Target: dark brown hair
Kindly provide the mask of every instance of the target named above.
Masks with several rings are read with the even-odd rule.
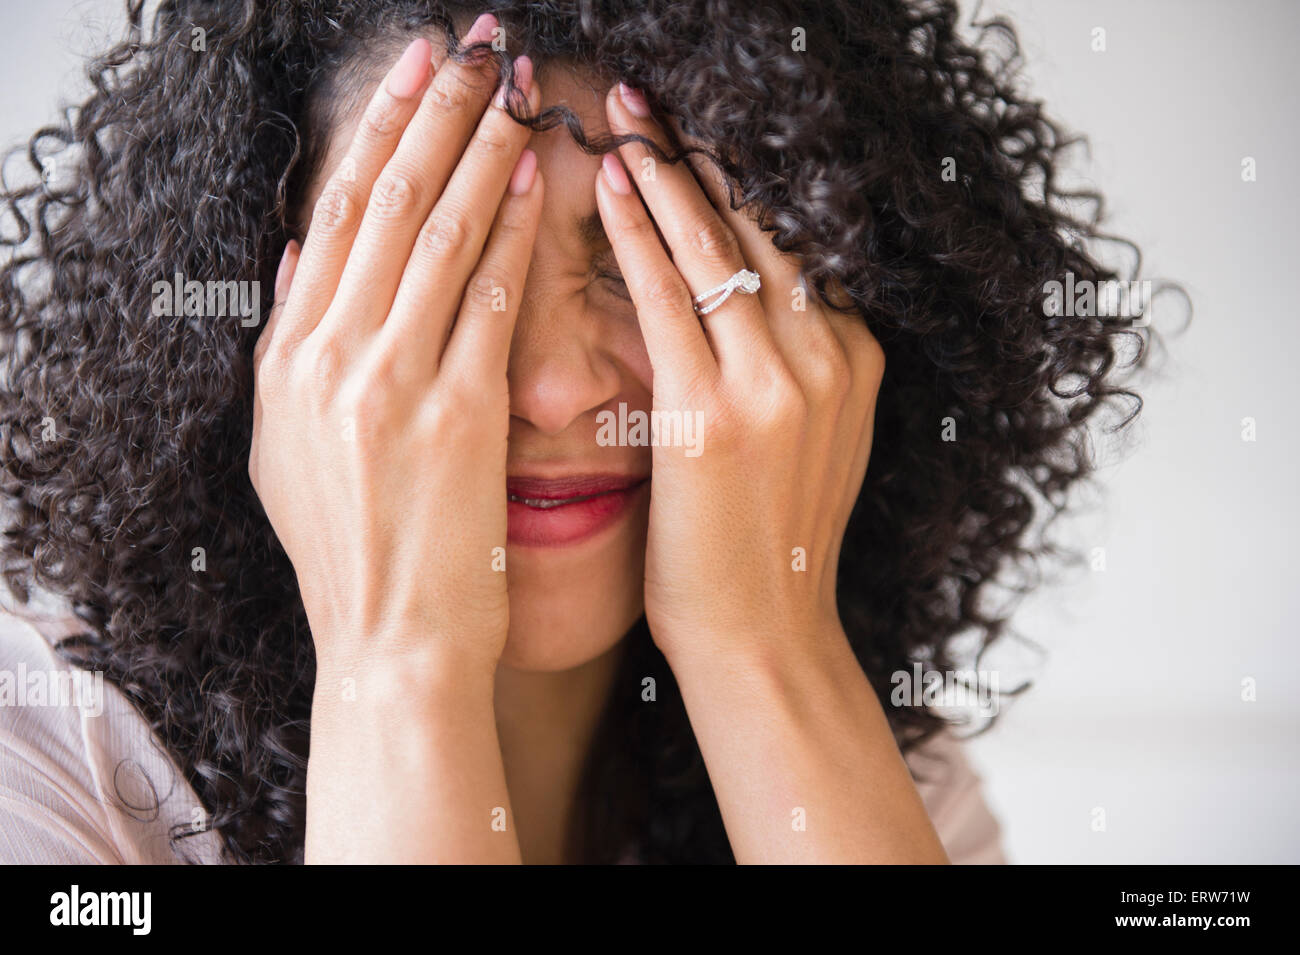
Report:
[[[321,143],[308,107],[337,99],[366,51],[482,11],[465,5],[407,0],[163,0],[146,34],[141,0],[129,2],[130,37],[90,64],[94,92],[62,121],[35,133],[24,150],[29,172],[72,162],[75,176],[4,184],[8,260],[0,270],[0,441],[6,517],[0,563],[9,586],[24,599],[31,584],[67,597],[86,630],[61,648],[84,665],[100,667],[131,698],[183,769],[235,861],[301,861],[314,653],[294,574],[248,481],[254,329],[236,321],[153,316],[153,283],[179,272],[198,281],[260,280],[265,314],[294,199]],[[893,672],[919,660],[943,670],[959,634],[986,645],[1005,632],[1005,610],[988,606],[989,590],[1049,550],[1034,528],[1090,470],[1086,426],[1108,405],[1123,424],[1139,406],[1116,376],[1142,358],[1145,333],[1106,319],[1044,314],[1043,285],[1073,272],[1076,282],[1119,278],[1095,257],[1100,205],[1063,191],[1057,179],[1071,141],[1018,86],[1016,39],[1006,23],[988,22],[963,39],[954,2],[897,0],[492,3],[517,48],[540,62],[558,57],[639,87],[715,152],[779,247],[801,255],[811,289],[841,284],[888,354],[870,469],[848,527],[839,570],[840,613],[856,654],[883,701]],[[586,768],[572,842],[581,859],[610,862],[632,852],[645,861],[729,861],[732,855],[672,674],[639,623]],[[901,744],[909,748],[945,724],[928,708],[887,708]],[[640,681],[651,675],[661,688],[657,707],[640,704]],[[533,122],[565,123],[583,140],[574,117],[551,112]],[[193,548],[205,549],[206,571],[192,570]],[[56,422],[57,440],[42,440],[45,419]],[[957,440],[942,440],[948,418]]]

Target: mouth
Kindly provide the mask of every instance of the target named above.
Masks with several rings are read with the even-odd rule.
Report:
[[[556,479],[548,479],[520,476],[508,477],[507,485],[508,542],[518,545],[543,547],[569,545],[588,539],[618,522],[627,512],[649,481],[648,475],[581,475]]]

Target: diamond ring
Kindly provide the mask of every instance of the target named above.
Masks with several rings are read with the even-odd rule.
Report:
[[[722,304],[735,292],[742,294],[755,294],[761,286],[760,274],[747,269],[741,269],[720,285],[698,295],[693,299],[694,309],[699,316],[707,315]],[[714,296],[718,297],[708,305],[700,304]]]

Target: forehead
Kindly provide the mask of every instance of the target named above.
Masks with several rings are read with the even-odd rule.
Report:
[[[600,167],[600,157],[587,154],[578,147],[563,125],[531,136],[528,146],[536,153],[545,186],[545,196],[540,230],[564,244],[575,248],[587,244],[592,236],[582,234],[590,229],[595,212],[594,179]],[[326,132],[328,143],[322,164],[308,183],[298,217],[304,228],[326,181],[344,157],[366,107],[390,66],[388,58],[347,71],[355,78],[354,89],[342,90],[334,125]],[[558,59],[537,65],[536,80],[543,93],[542,108],[561,104],[574,111],[589,139],[597,139],[609,131],[604,106],[606,91],[590,72]],[[440,38],[433,39],[435,67],[440,67],[445,57]]]

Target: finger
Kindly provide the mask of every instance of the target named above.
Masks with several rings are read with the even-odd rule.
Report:
[[[253,357],[253,427],[249,466],[250,476],[256,485],[259,437],[262,417],[261,390],[259,383],[264,373],[263,366],[266,356],[278,334],[285,304],[299,259],[300,247],[296,241],[290,240],[286,245],[277,272],[274,291],[274,300],[267,323],[260,334],[254,348]]]
[[[266,354],[278,335],[283,339],[283,316],[287,300],[301,256],[301,248],[298,242],[292,239],[286,244],[276,275],[274,291],[274,300],[267,321],[255,344],[253,354],[253,366],[255,372],[259,368]]]
[[[813,397],[842,388],[845,384],[836,380],[850,375],[851,370],[843,340],[832,328],[827,310],[802,278],[799,259],[776,248],[770,235],[762,230],[747,209],[732,209],[724,172],[706,156],[692,154],[688,160],[703,190],[735,235],[745,259],[763,277],[760,297],[771,333],[783,358],[806,395]],[[681,133],[679,123],[671,120],[674,130],[685,144],[694,145],[695,141]]]
[[[348,343],[369,337],[386,320],[418,234],[462,157],[497,84],[495,61],[483,56],[465,65],[449,59],[440,66],[392,155],[375,181],[331,310],[321,324],[321,334]],[[490,40],[497,21],[491,14],[483,14],[463,38],[462,46]]]
[[[427,40],[419,39],[411,43],[373,95],[345,155],[327,181],[315,205],[304,244],[293,306],[282,333],[287,343],[296,344],[314,329],[333,299],[354,240],[371,186],[395,149],[403,131],[419,105],[421,91],[429,84],[431,47]]]
[[[444,374],[469,387],[482,387],[484,383],[505,382],[511,342],[519,310],[543,203],[543,184],[535,152],[525,150],[511,179],[508,194],[502,202],[481,260],[465,288],[458,315],[439,370],[440,377]]]
[[[530,184],[536,167],[536,154],[524,160],[524,147],[533,131],[510,118],[500,94],[483,117],[449,183],[424,224],[403,273],[390,314],[380,333],[382,347],[400,347],[406,367],[421,368],[426,379],[435,372],[456,315],[459,296],[447,294],[449,289],[462,290],[479,261],[503,197],[514,177],[526,175]],[[540,90],[532,80],[532,63],[523,55],[515,62],[516,83],[525,94],[530,112],[540,104]]]
[[[851,368],[852,385],[847,405],[851,410],[849,419],[855,421],[853,434],[848,436],[848,445],[855,448],[853,470],[859,482],[866,469],[872,444],[875,411],[878,401],[886,365],[886,357],[883,348],[862,319],[857,316],[844,316],[834,312],[828,321],[844,346]]]
[[[773,242],[771,234],[763,231],[747,210],[733,210],[722,170],[706,156],[692,153],[687,160],[695,176],[718,213],[731,229],[741,247],[743,257],[751,269],[760,272],[763,282],[758,296],[769,313],[784,305],[787,310],[801,298],[796,290],[801,288],[800,270],[801,264],[797,257],[780,251]],[[698,146],[698,142],[685,135],[674,118],[668,121],[679,140],[689,146]]]
[[[649,148],[641,143],[627,143],[619,149],[629,169],[650,171],[652,175],[636,175],[636,184],[679,270],[694,297],[713,289],[747,266],[735,234],[722,219],[687,165],[656,163]],[[728,363],[749,364],[772,355],[774,347],[759,300],[753,295],[733,292],[728,299],[701,319],[725,373]],[[637,133],[663,144],[666,138],[651,117],[644,97],[619,83],[607,95],[607,110],[612,133]]]
[[[723,171],[707,157],[694,153],[688,159],[702,187],[737,237],[746,260],[764,277],[760,294],[772,333],[784,360],[811,404],[819,407],[816,425],[808,435],[809,453],[836,461],[833,474],[828,476],[828,484],[838,503],[819,516],[819,532],[840,534],[849,518],[867,466],[872,445],[875,406],[884,365],[883,352],[859,315],[846,315],[826,307],[803,281],[798,257],[781,252],[746,209],[733,210]],[[683,144],[698,145],[672,119],[670,125]]]
[[[646,210],[635,193],[621,161],[613,153],[606,154],[596,178],[597,207],[633,302],[656,380],[675,381],[680,384],[712,379],[720,371],[702,325],[692,308],[691,293],[667,253]]]

